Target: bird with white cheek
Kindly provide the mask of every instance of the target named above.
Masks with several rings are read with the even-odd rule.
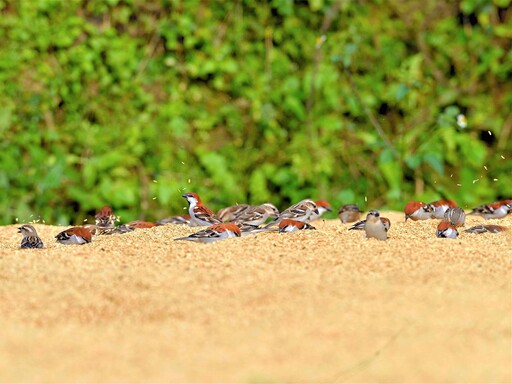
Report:
[[[448,222],[452,225],[456,227],[464,226],[465,222],[465,217],[466,217],[465,213],[463,209],[459,207],[454,207],[456,208],[449,208],[444,214],[443,221],[447,221]]]
[[[304,222],[289,219],[285,219],[279,223],[279,233],[287,233],[294,232],[302,230],[315,230],[316,228],[309,224]]]
[[[190,225],[191,227],[200,226],[210,226],[215,224],[219,224],[222,222],[214,216],[215,215],[213,211],[203,204],[198,194],[192,192],[181,195],[189,202]]]
[[[438,226],[436,232],[436,236],[440,238],[448,238],[455,239],[457,238],[459,234],[457,229],[454,225],[447,221],[441,221]]]
[[[338,211],[338,216],[341,221],[343,224],[353,222],[355,222],[359,220],[361,215],[361,211],[357,205],[353,204],[349,204],[342,206]]]
[[[317,207],[318,214],[317,214],[313,212],[310,217],[308,221],[313,221],[318,219],[326,212],[332,212],[332,209],[330,204],[325,200],[316,200],[315,203]]]
[[[55,237],[58,243],[69,245],[76,244],[80,245],[92,242],[92,237],[91,233],[88,229],[78,226],[80,227],[73,227],[63,231],[56,235]]]
[[[430,204],[426,204],[422,202],[418,201],[412,201],[407,203],[404,209],[405,217],[405,221],[410,218],[410,219],[415,221],[420,220],[426,220],[432,218],[433,213],[434,209]]]
[[[367,214],[366,219],[353,225],[349,230],[364,229],[366,234],[366,238],[375,238],[379,240],[387,240],[387,233],[391,225],[390,220],[386,218],[380,216],[380,212],[376,210],[372,210]]]
[[[434,208],[434,210],[432,216],[434,218],[439,219],[443,219],[444,217],[444,213],[450,208],[454,208],[458,206],[454,200],[446,199],[441,199],[428,204]]]
[[[218,223],[220,224],[215,224],[203,230],[197,232],[186,237],[179,238],[173,239],[176,241],[183,240],[204,243],[211,243],[216,241],[223,240],[230,238],[241,237],[241,232],[239,228],[236,224],[232,223]]]
[[[43,248],[44,246],[42,241],[39,237],[34,227],[30,225],[25,224],[18,228],[18,233],[21,233],[23,236],[21,243],[20,248],[24,249],[37,248]]]
[[[477,215],[481,216],[486,219],[499,219],[504,217],[512,212],[512,200],[508,199],[509,200],[505,200],[483,205],[473,208],[471,213],[468,214],[472,215]]]

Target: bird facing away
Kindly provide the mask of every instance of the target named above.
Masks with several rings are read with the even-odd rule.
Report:
[[[247,204],[235,204],[237,205],[230,206],[222,209],[217,212],[216,217],[223,222],[230,222],[235,220],[237,216],[241,214],[243,212],[251,206]]]
[[[214,216],[215,215],[213,211],[203,204],[198,194],[193,192],[192,192],[181,195],[189,202],[190,225],[191,227],[200,226],[210,226],[214,224],[219,224],[222,222]]]
[[[361,215],[361,211],[357,205],[355,204],[349,204],[342,206],[338,211],[338,216],[342,223],[344,224],[352,222],[355,222],[359,220]]]
[[[190,215],[174,215],[176,216],[171,216],[160,220],[155,223],[158,225],[174,224],[189,225],[190,221]]]
[[[228,238],[241,237],[241,232],[239,228],[236,224],[232,223],[221,223],[219,224],[215,224],[205,229],[199,231],[186,237],[178,238],[174,239],[175,241],[180,240],[192,241],[196,242],[207,243],[211,243],[216,241],[228,239]]]
[[[76,244],[80,244],[78,245],[89,243],[92,241],[92,237],[91,232],[87,229],[83,227],[73,227],[59,233],[55,237],[58,243],[69,245]]]
[[[458,207],[454,207],[456,208],[448,208],[444,214],[444,216],[443,220],[448,222],[454,226],[457,227],[464,226],[465,222],[465,213],[462,208]]]
[[[30,225],[25,224],[18,228],[18,233],[21,233],[23,236],[20,247],[23,249],[36,248],[43,248],[44,246],[42,241],[39,237],[34,227]]]

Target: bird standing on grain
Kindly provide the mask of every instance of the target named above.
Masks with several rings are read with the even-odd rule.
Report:
[[[438,200],[428,204],[434,208],[434,210],[432,216],[434,218],[439,219],[443,219],[444,217],[444,213],[450,208],[454,208],[458,206],[454,200],[446,199],[441,199],[443,200]]]
[[[387,233],[391,225],[390,220],[386,218],[380,216],[379,211],[375,210],[371,210],[367,215],[366,220],[361,221],[353,225],[349,230],[364,229],[366,234],[366,238],[375,238],[379,240],[387,240]]]
[[[83,227],[73,227],[59,233],[55,237],[58,243],[69,245],[77,244],[79,245],[89,243],[92,241],[92,237],[91,232],[87,229]]]
[[[154,227],[157,225],[154,223],[140,220],[136,220],[119,226],[115,229],[113,233],[116,233],[121,234],[131,232],[135,230],[136,229],[145,229]]]
[[[486,219],[499,219],[504,217],[508,214],[512,212],[512,200],[508,199],[509,200],[505,200],[483,205],[473,208],[471,213],[468,214],[472,215],[479,215]]]
[[[214,216],[215,215],[213,211],[203,204],[198,194],[193,192],[192,192],[181,195],[189,202],[189,207],[190,221],[189,226],[193,227],[198,226],[210,226],[215,224],[219,224],[222,222]]]
[[[407,203],[404,209],[405,217],[405,221],[410,218],[410,219],[415,221],[420,220],[426,220],[432,218],[433,213],[435,208],[429,204],[424,203],[419,201],[412,201]]]
[[[459,234],[457,228],[451,223],[447,221],[441,221],[438,226],[436,232],[436,236],[440,238],[448,238],[455,239],[457,238]]]
[[[186,237],[179,238],[173,239],[176,241],[182,240],[205,243],[211,243],[216,241],[228,239],[228,238],[241,237],[241,232],[239,228],[236,224],[232,223],[219,223],[197,232]]]
[[[343,224],[353,222],[355,222],[359,220],[361,215],[361,211],[357,205],[355,204],[349,204],[342,206],[338,211],[338,216],[341,221]]]
[[[313,214],[314,215],[318,215],[319,213],[316,203],[310,199],[305,199],[296,204],[291,206],[279,214],[279,215],[276,219],[265,226],[266,228],[278,225],[285,219],[289,219],[304,222],[309,222]]]
[[[507,230],[507,227],[495,225],[478,225],[465,230],[464,232],[476,234],[489,233],[500,233]]]
[[[456,227],[464,226],[465,222],[465,213],[463,209],[459,207],[454,207],[456,208],[451,208],[447,209],[444,215],[443,221],[447,221],[448,222],[452,225]]]
[[[113,233],[115,227],[115,223],[119,218],[113,213],[112,209],[108,206],[103,206],[97,213],[95,216],[95,235],[105,235]]]
[[[20,247],[23,249],[34,248],[43,248],[44,246],[42,241],[39,237],[34,227],[30,225],[25,224],[18,228],[18,233],[21,233],[23,236]]]

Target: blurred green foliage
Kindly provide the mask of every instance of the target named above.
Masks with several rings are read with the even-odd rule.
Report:
[[[198,192],[212,209],[245,201],[256,203],[271,201],[281,207],[305,197],[326,198],[336,207],[346,203],[401,209],[408,198],[432,200],[446,195],[470,206],[512,195],[511,165],[512,95],[512,8],[510,0],[413,1],[387,0],[366,1],[292,0],[251,1],[169,0],[0,0],[0,184],[2,191],[0,222],[7,223],[42,216],[48,223],[80,222],[103,204],[111,205],[124,221],[140,217],[159,218],[182,211],[186,201],[180,197],[184,190]],[[467,129],[455,124],[460,113],[468,117]]]

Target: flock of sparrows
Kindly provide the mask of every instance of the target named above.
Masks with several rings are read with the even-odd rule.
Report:
[[[127,233],[137,229],[169,224],[184,224],[194,227],[207,227],[189,236],[175,239],[206,243],[268,231],[276,231],[284,233],[316,228],[310,223],[332,209],[327,201],[306,199],[280,212],[273,204],[267,203],[255,206],[240,204],[221,209],[216,214],[204,204],[196,193],[191,192],[181,195],[189,202],[188,215],[176,215],[161,220],[155,223],[139,220],[116,226],[119,219],[108,206],[102,207],[95,216],[95,225],[76,226],[62,231],[55,236],[57,242],[63,244],[86,244],[91,242],[93,236]],[[419,201],[408,202],[404,208],[405,220],[414,220],[441,219],[436,232],[437,237],[450,238],[457,238],[459,233],[457,228],[464,226],[466,213],[452,200],[445,199],[426,204]],[[338,209],[338,216],[343,224],[355,222],[348,230],[364,230],[367,238],[375,238],[379,240],[386,240],[391,224],[390,220],[381,216],[378,210],[369,210],[365,220],[359,221],[362,212],[356,204],[347,204]],[[474,208],[469,214],[479,215],[487,219],[501,219],[512,212],[512,200],[504,200]],[[20,248],[43,248],[43,243],[32,225],[25,224],[18,228],[23,237]],[[466,230],[471,233],[500,232],[507,228],[496,225],[479,225]]]

